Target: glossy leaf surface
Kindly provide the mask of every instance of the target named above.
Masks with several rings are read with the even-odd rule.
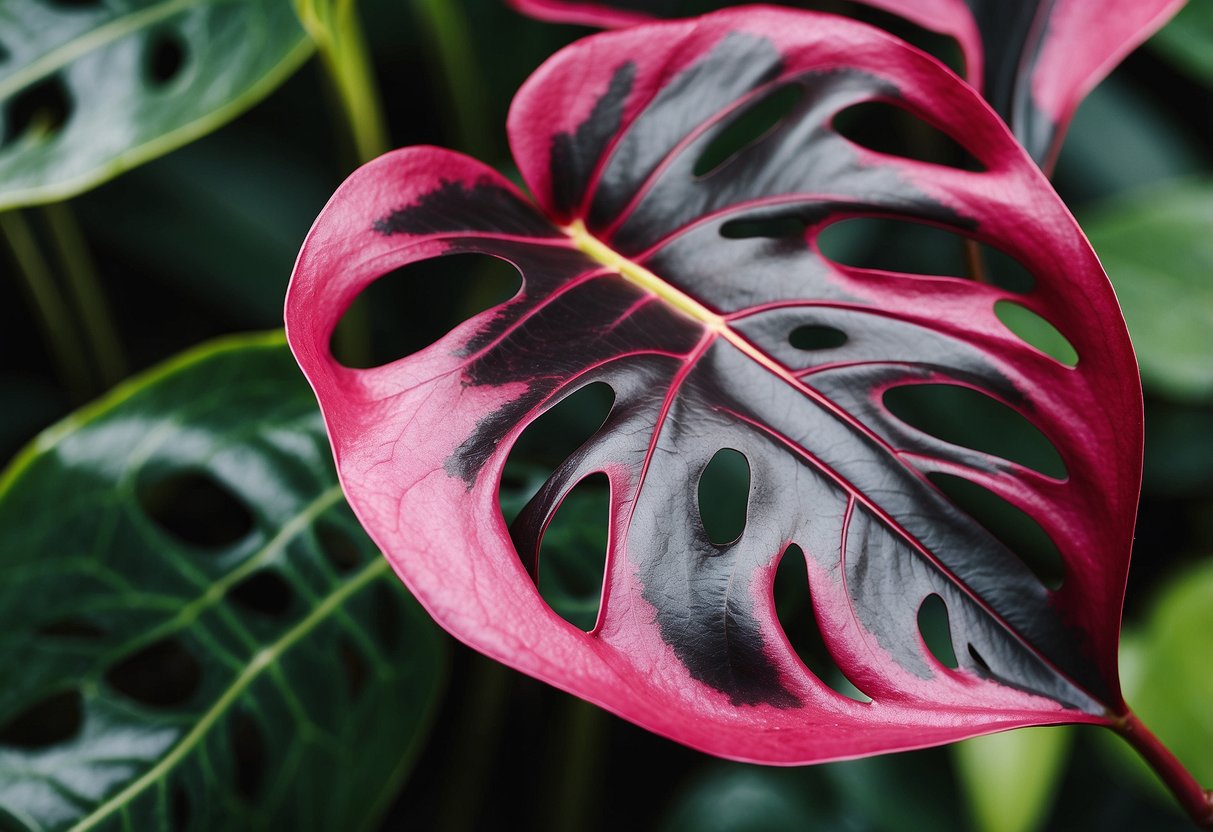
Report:
[[[441,655],[436,631],[400,586],[343,503],[314,401],[277,336],[228,341],[193,352],[131,384],[44,434],[11,466],[0,485],[0,778],[0,826],[7,830],[116,829],[354,829],[367,827],[398,787],[438,686]]]
[[[1115,667],[1117,633],[1141,463],[1141,399],[1131,349],[1110,287],[1086,241],[1036,166],[972,89],[901,41],[844,18],[762,8],[604,33],[570,46],[542,66],[515,98],[508,127],[517,165],[539,204],[533,207],[504,178],[471,159],[432,147],[397,150],[362,168],[332,198],[302,250],[287,302],[288,339],[321,402],[344,484],[356,513],[422,603],[451,633],[496,658],[693,747],[744,760],[799,763],[935,744],[1017,725],[1103,720],[1122,708]],[[329,352],[331,333],[345,309],[374,279],[412,263],[471,251],[512,261],[524,282],[515,298],[472,318],[426,349],[380,368],[346,369]],[[1005,251],[1034,275],[1035,287],[1023,295],[970,280],[848,267],[821,256],[816,239],[825,226],[859,216],[931,224]],[[597,472],[611,481],[610,534],[600,616],[590,633],[564,622],[542,600],[533,581],[544,530],[568,492]],[[921,384],[960,385],[1023,417],[1055,447],[1068,474],[1063,480],[929,435],[894,417],[882,400],[890,388]],[[564,461],[508,530],[498,510],[498,486],[510,449],[530,422],[593,382],[609,385],[615,400],[602,426]],[[845,140],[831,126],[837,112],[864,101],[892,102],[948,134],[985,168],[971,171],[876,153]],[[980,486],[1036,520],[1061,553],[1065,584],[1054,590],[929,479],[943,474]],[[804,557],[816,620],[830,656],[864,697],[840,695],[799,659],[777,619],[771,588],[781,557]],[[700,479],[722,450],[741,453],[749,472],[744,529],[735,541],[712,541],[701,513]],[[783,119],[704,174],[692,172],[705,152],[753,102],[786,87],[797,88],[797,103]],[[1075,368],[1043,354],[1010,332],[996,311],[1016,303],[1058,329],[1080,357]],[[959,667],[943,665],[918,631],[920,608],[935,595]]]
[[[1062,137],[1078,103],[1115,65],[1166,22],[1186,0],[1110,0],[1095,3],[1080,0],[856,0],[861,3],[905,18],[917,26],[953,38],[962,50],[966,76],[1009,123],[1018,138],[1047,171],[1053,167]],[[543,19],[606,27],[627,26],[659,16],[671,16],[735,4],[713,0],[709,3],[692,0],[668,0],[656,3],[634,0],[508,0],[516,9]]]
[[[291,0],[114,0],[92,3],[64,3],[53,0],[5,0],[0,20],[0,209],[67,198],[219,127],[270,92],[308,57],[312,47],[296,17]]]

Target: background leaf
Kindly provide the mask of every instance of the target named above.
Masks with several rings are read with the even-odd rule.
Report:
[[[0,150],[0,209],[67,198],[209,132],[262,98],[295,70],[313,49],[295,15],[291,0],[116,0],[104,3],[60,3],[53,0],[6,0],[0,19],[0,88],[3,128]]]
[[[1201,783],[1213,782],[1213,679],[1213,667],[1206,652],[1190,648],[1213,633],[1213,558],[1206,557],[1187,571],[1174,576],[1157,598],[1144,627],[1127,637],[1122,656],[1126,694],[1137,712]],[[1149,769],[1132,754],[1120,754],[1141,777],[1160,787],[1155,790],[1165,800],[1163,789]]]
[[[1206,400],[1213,395],[1213,276],[1213,180],[1171,182],[1133,192],[1084,212],[1082,224],[1115,286],[1136,348],[1144,382],[1156,391],[1183,400]]]
[[[436,632],[405,593],[341,500],[314,401],[278,335],[224,341],[173,361],[50,430],[15,461],[0,485],[0,738],[0,814],[6,828],[353,829],[369,824],[405,774],[438,687],[441,654]]]
[[[1022,729],[968,740],[952,747],[961,786],[975,821],[975,828],[981,832],[1031,832],[1042,827],[1059,786],[1072,740],[1071,729],[1064,727]]]
[[[1179,67],[1209,84],[1213,84],[1213,4],[1199,0],[1192,0],[1185,5],[1171,22],[1157,33],[1149,42],[1150,46],[1165,56]]]

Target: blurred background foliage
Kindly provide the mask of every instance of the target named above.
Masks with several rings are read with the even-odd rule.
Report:
[[[246,4],[198,3],[184,26],[168,30],[155,8],[182,3],[107,3],[100,0],[14,0],[0,9],[0,207],[0,274],[0,453],[7,461],[37,433],[128,376],[217,336],[280,326],[283,295],[297,248],[328,196],[357,163],[395,145],[437,144],[468,152],[515,177],[505,140],[504,119],[514,90],[549,54],[588,31],[525,20],[495,0],[267,0]],[[390,829],[640,828],[734,832],[765,830],[1179,830],[1187,821],[1115,739],[1089,729],[1031,729],[926,751],[799,769],[770,769],[716,761],[670,743],[494,664],[441,636],[450,655],[448,683],[410,778],[383,810],[369,802],[350,824]],[[1205,783],[1213,783],[1213,677],[1207,655],[1213,620],[1213,191],[1213,3],[1197,0],[1093,92],[1078,112],[1057,167],[1055,185],[1087,231],[1118,292],[1139,356],[1146,393],[1146,467],[1125,616],[1125,684],[1130,702]],[[513,291],[518,275],[497,260],[453,256],[381,280],[344,330],[351,361],[379,361],[412,352]],[[566,619],[588,628],[596,615],[605,532],[605,487],[590,480],[562,507],[540,558],[539,590]],[[502,493],[502,513],[511,518],[552,468],[599,423],[610,396],[591,389],[528,430],[510,460]],[[961,396],[901,403],[905,418],[978,447],[994,435],[1008,456],[1039,458],[1039,442]],[[950,273],[959,254],[946,239],[872,227],[836,241],[857,263],[908,250],[916,268]],[[106,32],[113,44],[42,83],[22,82],[22,63],[42,37],[68,42],[89,30]],[[776,583],[780,617],[807,663],[828,678],[833,671],[813,631],[807,591],[788,567]],[[722,536],[744,523],[744,469],[722,463],[702,498],[717,507]],[[1021,517],[979,500],[965,506],[1023,553],[1041,545]],[[14,707],[0,713],[0,766],[33,721],[58,718]],[[330,773],[334,780],[365,778],[384,759],[355,751]],[[152,9],[134,37],[114,29],[106,14],[123,7]],[[0,790],[0,828],[23,829],[18,796]],[[287,796],[302,787],[264,756],[250,758]],[[155,402],[162,376],[120,389],[111,406],[142,395]],[[0,496],[9,523],[20,524],[11,470]],[[77,130],[66,152],[46,152],[46,138]],[[121,462],[132,448],[118,442],[97,452]],[[174,383],[185,391],[207,389],[205,374]],[[163,828],[198,828],[166,809]],[[270,582],[248,590],[259,604],[277,590]],[[48,661],[54,646],[33,651],[24,662]],[[180,419],[168,405],[144,419]],[[123,117],[134,122],[138,135],[119,136]],[[218,60],[203,60],[212,43],[224,43]],[[53,480],[40,492],[47,503],[58,499]],[[24,673],[9,656],[2,673]]]

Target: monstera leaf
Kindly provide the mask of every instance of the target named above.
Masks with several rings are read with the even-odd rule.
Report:
[[[920,27],[953,38],[962,50],[966,76],[1009,123],[1020,141],[1046,170],[1052,170],[1066,128],[1080,100],[1125,57],[1172,17],[1186,0],[1115,0],[1093,3],[1081,0],[855,0],[864,4],[902,17]],[[508,0],[516,9],[542,19],[606,27],[628,26],[658,16],[670,16],[734,4],[713,0],[666,0],[656,3],[639,0]]]
[[[436,692],[442,658],[436,634],[349,514],[335,480],[317,409],[278,334],[205,347],[130,385],[43,435],[0,480],[0,766],[0,827],[6,830],[117,829],[355,829],[369,826],[406,771]]]
[[[509,114],[509,140],[535,206],[503,177],[467,157],[427,146],[393,152],[360,169],[335,194],[303,246],[287,301],[288,340],[320,399],[344,485],[357,515],[429,612],[457,637],[497,659],[694,748],[745,761],[803,763],[930,745],[1020,725],[1128,720],[1116,673],[1117,634],[1141,465],[1141,394],[1128,337],[1109,284],[1083,235],[1034,164],[976,93],[929,57],[870,27],[840,18],[766,7],[604,33],[560,51],[523,86]],[[377,278],[423,260],[462,253],[496,256],[516,265],[523,287],[510,301],[469,319],[429,348],[383,366],[353,370],[336,362],[330,336],[347,306]],[[841,220],[875,217],[933,226],[1002,250],[1036,278],[1022,294],[971,280],[850,267],[822,256],[818,235]],[[533,582],[544,529],[579,482],[605,474],[610,484],[609,541],[599,617],[587,633],[545,605]],[[1053,475],[936,438],[893,416],[883,397],[923,385],[968,393],[1033,425],[1057,448],[1065,470]],[[564,461],[508,529],[498,509],[499,484],[511,448],[538,417],[590,385],[607,385],[615,398],[603,425]],[[903,108],[966,147],[982,170],[953,168],[878,153],[844,139],[831,125],[840,111],[868,101]],[[1065,581],[1055,589],[946,495],[938,482],[958,480],[1033,517],[1061,551]],[[839,694],[799,659],[777,617],[771,590],[780,560],[804,558],[808,588],[826,649],[863,697]],[[705,469],[725,450],[743,455],[750,473],[745,528],[735,540],[712,539],[697,494]],[[1008,308],[1051,323],[1077,352],[1076,367],[1040,352],[1001,323]],[[797,102],[783,119],[718,161],[720,142],[756,105],[791,94]],[[955,667],[935,656],[918,627],[921,612],[944,605]]]
[[[124,0],[67,3],[54,0],[5,0],[0,12],[0,209],[67,198],[219,127],[270,92],[300,65],[312,50],[290,0]]]

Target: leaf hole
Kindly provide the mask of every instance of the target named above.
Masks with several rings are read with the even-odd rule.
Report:
[[[358,566],[363,560],[362,552],[348,531],[328,522],[322,522],[316,525],[315,531],[320,550],[333,569],[339,574],[347,574]]]
[[[230,547],[245,538],[254,529],[254,520],[248,508],[225,487],[208,474],[200,471],[183,471],[140,487],[138,491],[138,499],[147,515],[163,530],[184,543],[203,548],[214,549]]]
[[[525,428],[511,449],[503,473],[499,499],[503,518],[508,526],[512,524],[522,509],[558,467],[576,452],[605,422],[614,403],[614,390],[605,382],[591,382],[570,393],[547,409]]]
[[[170,828],[175,832],[184,832],[189,828],[192,812],[188,792],[184,785],[178,783],[174,788],[170,797],[169,812]]]
[[[371,598],[370,620],[378,642],[387,654],[394,653],[402,643],[404,619],[398,589],[384,582],[378,582],[374,588]]]
[[[952,640],[948,610],[946,604],[940,595],[932,593],[925,598],[919,608],[917,619],[919,631],[924,645],[938,663],[953,670],[959,668]]]
[[[740,539],[746,525],[750,488],[750,468],[746,457],[735,449],[724,448],[717,451],[701,474],[698,483],[698,504],[701,521],[708,538],[714,545],[722,546],[730,545]]]
[[[595,473],[578,482],[564,498],[542,534],[538,559],[537,588],[542,598],[560,616],[573,625],[588,632],[594,629],[598,617],[604,580],[609,532],[610,484],[606,474]]]
[[[1053,443],[1025,417],[1012,408],[975,389],[953,384],[908,384],[887,389],[883,396],[884,405],[900,420],[917,429],[949,443],[973,449],[1012,461],[1056,479],[1064,479],[1067,475],[1065,464]]]
[[[78,734],[83,724],[83,700],[79,691],[73,690],[52,695],[36,703],[15,716],[0,728],[0,745],[11,746],[27,750],[34,750],[44,748],[68,741]]]
[[[70,616],[58,619],[40,627],[37,632],[40,636],[52,638],[91,640],[102,638],[107,634],[102,628],[87,619],[77,616]]]
[[[348,639],[343,637],[339,643],[339,658],[352,700],[358,700],[365,689],[369,673],[367,662],[361,653]]]
[[[860,702],[872,701],[849,681],[830,653],[822,636],[810,595],[805,555],[798,545],[790,544],[781,556],[774,576],[773,591],[777,618],[793,650],[813,675],[836,692]]]
[[[704,177],[719,169],[770,133],[790,114],[804,97],[805,89],[802,85],[794,83],[781,86],[763,96],[740,112],[727,116],[725,122],[715,128],[715,134],[696,160],[692,170],[695,177]]]
[[[1065,574],[1064,561],[1055,543],[1040,525],[1028,514],[982,486],[961,477],[934,472],[927,475],[931,482],[962,511],[966,513],[1011,551],[1046,587],[1056,590],[1063,585]]]
[[[862,21],[878,27],[906,42],[935,57],[958,74],[963,74],[964,66],[963,54],[956,40],[946,35],[922,27],[894,13],[854,0],[812,0],[807,6]]]
[[[168,638],[156,642],[115,664],[105,675],[106,682],[117,691],[141,704],[161,708],[177,707],[186,704],[201,686],[201,665],[177,638]]]
[[[146,76],[152,87],[163,87],[180,75],[186,61],[187,49],[185,42],[179,35],[169,32],[160,32],[148,39],[144,59]]]
[[[32,85],[11,98],[7,103],[4,121],[6,127],[0,147],[7,147],[21,140],[37,143],[47,142],[62,130],[70,117],[72,109],[72,99],[62,77],[55,75]]]
[[[755,238],[782,239],[803,238],[807,228],[807,221],[799,215],[789,214],[775,214],[770,216],[761,216],[729,220],[721,225],[719,232],[722,237],[729,239],[746,239]]]
[[[923,223],[880,217],[857,217],[832,223],[820,231],[816,242],[822,254],[834,262],[851,267],[900,273],[972,279],[978,273],[985,280],[1007,291],[1021,293],[1032,290],[1035,281],[1030,271],[1010,255],[955,232]]]
[[[263,786],[266,761],[265,739],[260,727],[249,714],[242,711],[234,713],[229,722],[229,738],[234,764],[234,780],[233,785],[236,793],[248,803],[255,801]]]
[[[967,649],[970,657],[976,666],[981,675],[989,677],[993,677],[994,675],[989,665],[973,644],[969,643]]]
[[[844,345],[848,339],[846,333],[833,327],[815,324],[797,327],[789,335],[789,342],[791,346],[800,350],[811,351],[835,349]]]
[[[847,107],[834,116],[833,127],[840,134],[853,143],[879,153],[950,167],[976,171],[985,170],[984,166],[952,137],[902,106],[887,101],[866,101]]]
[[[227,594],[230,600],[243,609],[273,618],[282,618],[291,608],[295,594],[289,583],[276,572],[267,569],[256,572],[230,589]]]
[[[381,366],[413,354],[437,342],[459,323],[499,305],[516,295],[521,287],[521,275],[513,265],[500,258],[484,254],[461,253],[436,257],[405,265],[380,277],[367,287],[345,313],[330,342],[331,352],[343,366],[361,369]],[[342,332],[358,332],[369,334],[369,356],[354,356],[342,343]]]
[[[1051,323],[1036,313],[1019,304],[1010,301],[1000,300],[994,306],[996,316],[1012,333],[1037,350],[1070,367],[1077,366],[1079,359],[1078,353],[1068,339]]]

